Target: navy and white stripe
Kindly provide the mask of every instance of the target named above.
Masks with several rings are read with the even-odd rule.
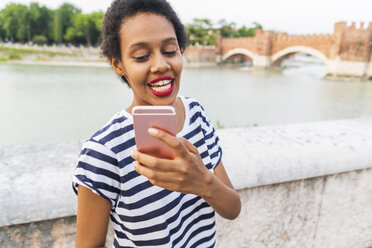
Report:
[[[124,110],[117,114],[99,131],[86,141],[82,148],[73,179],[73,186],[76,193],[80,184],[89,188],[95,193],[110,201],[112,206],[110,217],[115,231],[115,239],[113,247],[215,247],[216,233],[215,227],[214,210],[201,197],[191,194],[184,194],[167,190],[153,185],[143,176],[139,174],[134,170],[130,153],[135,147],[133,124],[132,116]],[[187,138],[198,150],[204,164],[209,170],[213,170],[220,162],[222,153],[215,130],[206,116],[203,108],[195,99],[180,97],[184,104],[186,116],[184,126],[177,136]]]

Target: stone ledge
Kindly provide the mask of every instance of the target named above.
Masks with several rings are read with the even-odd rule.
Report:
[[[223,162],[235,188],[239,189],[316,177],[372,167],[372,118],[356,119],[318,122],[246,128],[239,128],[218,130],[223,150]]]
[[[0,226],[4,226],[38,221],[58,218],[68,216],[73,216],[76,212],[76,197],[72,190],[71,181],[75,163],[78,157],[81,145],[83,145],[79,142],[72,142],[68,143],[3,146],[0,149]]]
[[[290,181],[327,175],[372,167],[372,118],[319,122],[249,128],[226,129],[218,130],[224,152],[223,161],[234,186],[239,189]],[[4,146],[0,147],[0,200],[0,226],[6,226],[71,216],[76,215],[76,198],[71,187],[71,180],[75,165],[81,146],[81,142],[69,142],[71,143]]]
[[[242,209],[239,217],[232,221],[224,219],[216,214],[217,234],[217,248],[233,247],[235,248],[244,247],[265,248],[269,247],[304,248],[325,247],[336,248],[365,248],[372,247],[371,233],[372,229],[372,190],[372,169],[365,169],[332,175],[244,189],[238,190],[242,203]],[[17,247],[38,248],[42,247],[55,248],[69,248],[75,246],[76,217],[72,216],[57,219],[0,227],[0,247]],[[114,235],[112,227],[109,227],[106,243],[106,247],[112,247]]]

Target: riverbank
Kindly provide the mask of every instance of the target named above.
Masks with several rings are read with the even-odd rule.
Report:
[[[38,61],[20,60],[16,61],[12,60],[4,63],[11,64],[27,65],[48,66],[63,66],[84,67],[95,67],[106,68],[110,68],[110,64],[108,62],[80,61],[56,61],[52,60],[46,61]]]
[[[0,63],[12,64],[29,65],[52,66],[71,66],[94,67],[110,67],[110,65],[104,57],[102,56],[98,47],[82,47],[55,46],[37,46],[18,44],[2,44],[0,47]],[[185,58],[184,67],[189,68],[217,67],[216,63],[209,62],[203,63],[188,63]]]
[[[44,46],[17,44],[4,43],[0,45],[0,63],[13,64],[45,66],[62,66],[85,67],[105,67],[109,68],[110,66],[105,57],[102,56],[98,47],[82,47],[66,46],[62,45]],[[266,70],[277,70],[281,71],[284,69],[280,67],[269,68],[245,66],[239,66],[232,64],[222,64],[209,61],[205,62],[187,62],[189,61],[193,61],[188,59],[187,54],[184,54],[184,67],[192,69],[195,68],[202,68],[226,66],[231,67],[236,67],[238,70],[250,72]],[[343,76],[327,74],[323,79],[331,80],[354,81],[359,81],[372,82],[372,78],[362,78],[355,76]],[[310,63],[307,61],[304,62],[299,60],[295,67],[305,66]]]
[[[19,64],[32,64],[67,65],[83,63],[89,63],[92,65],[104,63],[107,61],[103,56],[101,56],[99,48],[93,47],[77,47],[59,46],[55,45],[51,46],[41,46],[18,44],[0,44],[0,62],[6,63]]]

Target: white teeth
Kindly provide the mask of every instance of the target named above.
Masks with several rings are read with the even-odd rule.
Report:
[[[155,83],[150,84],[149,86],[155,91],[159,92],[164,91],[170,89],[172,84],[171,85],[172,81],[173,80],[161,80],[163,81],[159,81]]]
[[[165,85],[169,83],[171,83],[172,80],[161,80],[163,81],[159,81],[155,83],[150,84],[153,86],[161,86]]]
[[[158,87],[151,87],[153,90],[159,92],[167,90],[171,88],[171,84],[170,83],[164,86]]]

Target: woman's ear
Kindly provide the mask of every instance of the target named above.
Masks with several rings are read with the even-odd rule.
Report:
[[[126,77],[124,67],[122,63],[119,59],[115,58],[109,58],[109,60],[114,70],[117,75]]]

